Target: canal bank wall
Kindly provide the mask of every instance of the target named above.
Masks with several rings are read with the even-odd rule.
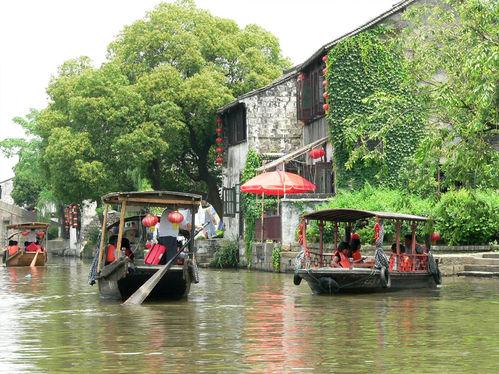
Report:
[[[486,245],[484,246],[432,246],[432,253],[439,263],[439,268],[444,276],[452,276],[464,271],[466,266],[472,266],[483,261],[482,255],[490,252],[499,251],[499,245]],[[254,243],[252,250],[251,269],[258,271],[277,272],[273,265],[273,252],[275,248],[282,248],[279,243],[268,242],[266,243]],[[196,258],[199,265],[203,267],[210,267],[211,263],[215,256],[215,253],[222,248],[223,239],[213,239],[209,240],[203,240],[196,242]],[[295,258],[300,253],[300,247],[297,245],[293,245],[284,250],[280,250],[279,272],[290,273],[294,271]],[[239,240],[239,267],[249,267],[245,255],[245,241]],[[375,248],[371,246],[365,246],[361,249],[364,256],[374,256],[374,252]],[[386,245],[385,251],[390,253],[390,248]]]

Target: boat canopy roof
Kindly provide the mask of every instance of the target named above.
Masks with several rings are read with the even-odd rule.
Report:
[[[46,230],[49,226],[49,224],[48,223],[40,222],[27,222],[25,223],[21,223],[8,225],[7,228],[8,229],[28,230],[33,229],[42,229]]]
[[[375,217],[385,219],[415,221],[429,221],[427,217],[405,214],[400,213],[368,211],[352,209],[339,208],[337,209],[328,209],[315,211],[302,216],[306,219],[318,220],[342,222],[351,222],[363,219]]]
[[[120,204],[124,201],[126,201],[128,206],[151,206],[164,207],[173,206],[190,208],[189,207],[200,205],[202,197],[199,195],[179,192],[165,191],[147,191],[145,192],[118,192],[110,193],[102,197],[103,204]]]

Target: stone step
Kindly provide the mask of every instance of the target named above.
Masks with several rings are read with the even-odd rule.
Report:
[[[486,265],[478,264],[475,264],[471,265],[465,265],[464,267],[464,271],[471,271],[490,272],[499,272],[499,265]]]
[[[499,252],[495,252],[493,253],[487,253],[482,255],[483,258],[494,259],[499,259]]]
[[[499,277],[499,272],[476,271],[462,271],[457,273],[458,276],[465,276],[484,277]]]
[[[499,258],[484,258],[474,257],[472,263],[476,265],[498,265],[499,267]]]

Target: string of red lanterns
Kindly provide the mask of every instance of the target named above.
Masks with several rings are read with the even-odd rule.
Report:
[[[329,110],[329,104],[327,103],[329,96],[327,90],[328,92],[328,85],[327,74],[328,70],[327,65],[328,55],[323,55],[322,60],[326,66],[325,67],[322,71],[324,78],[323,84],[324,90],[323,97],[325,102],[323,105],[324,112],[327,113]]]
[[[224,160],[222,156],[224,150],[223,145],[223,136],[222,138],[223,130],[223,121],[221,117],[217,115],[216,122],[216,126],[217,126],[215,130],[217,136],[215,140],[216,144],[217,144],[216,151],[218,153],[218,157],[214,160],[217,165],[222,165]]]

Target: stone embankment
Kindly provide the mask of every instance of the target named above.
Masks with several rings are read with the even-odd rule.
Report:
[[[493,253],[486,253],[479,255],[481,256],[476,255],[472,257],[472,261],[463,266],[463,270],[457,271],[457,276],[466,276],[489,277],[499,277],[499,253],[495,252]]]

